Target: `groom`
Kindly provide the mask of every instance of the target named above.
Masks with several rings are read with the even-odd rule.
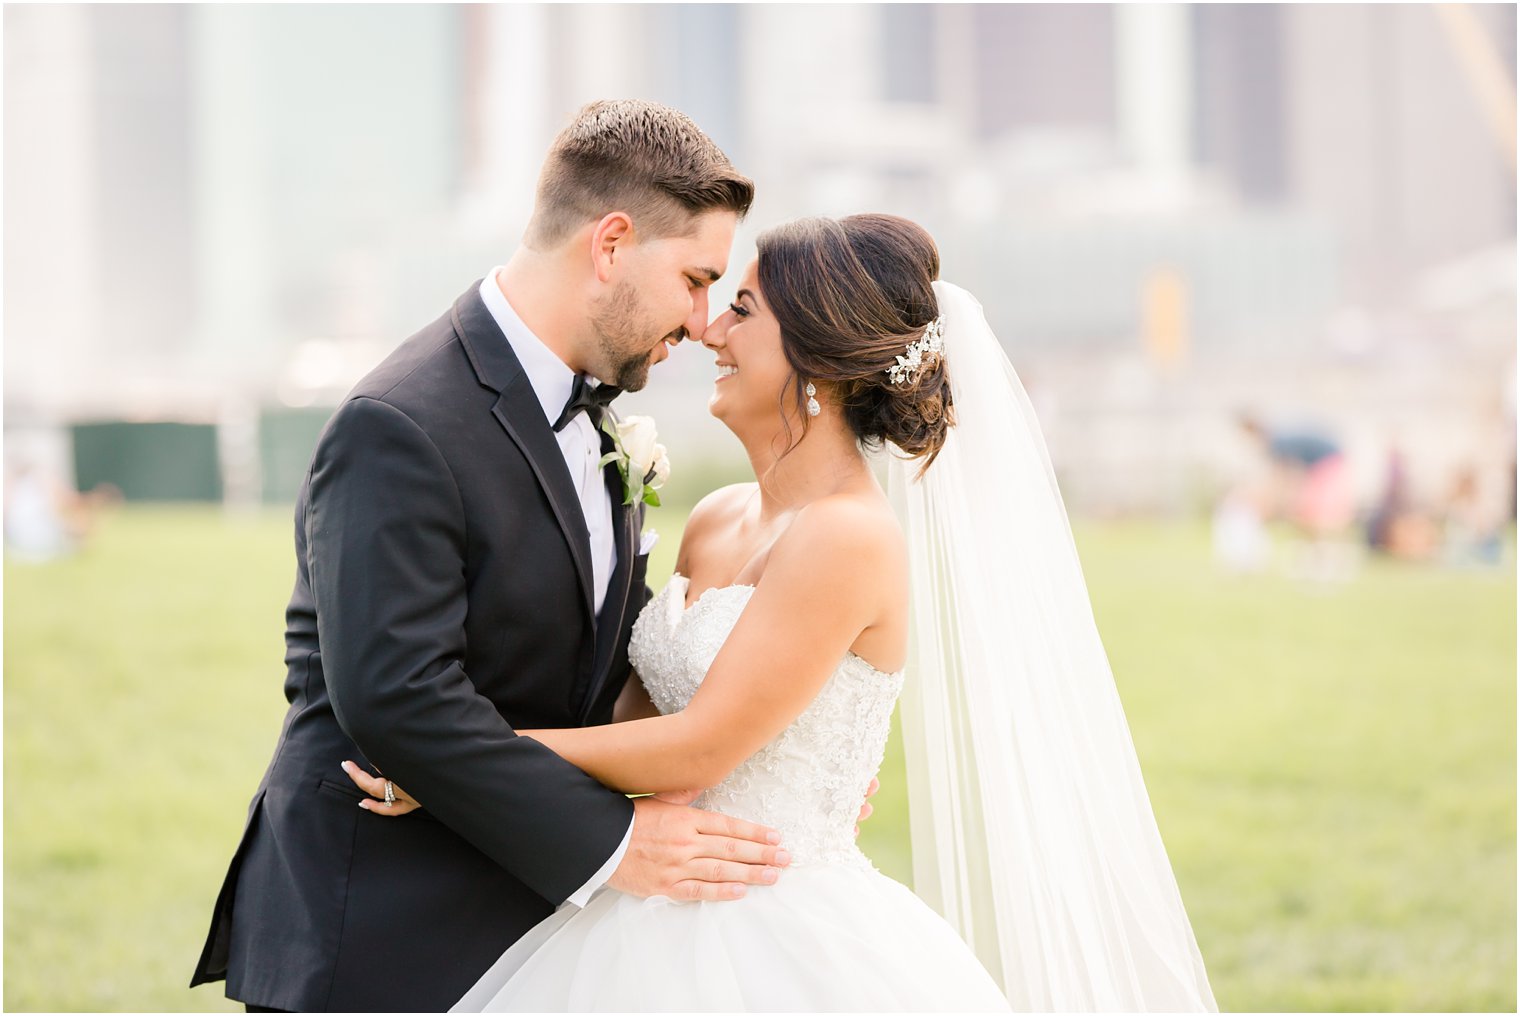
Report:
[[[291,705],[218,899],[192,985],[225,978],[227,994],[254,1009],[442,1011],[455,1002],[513,941],[567,900],[581,905],[603,883],[640,896],[727,900],[774,877],[787,860],[771,830],[647,797],[633,801],[605,788],[514,728],[604,724],[629,673],[626,643],[646,596],[641,504],[624,506],[617,466],[597,467],[610,442],[598,427],[611,387],[636,391],[672,346],[707,326],[707,288],[725,272],[735,226],[751,205],[753,186],[687,116],[650,102],[616,101],[588,105],[558,137],[546,158],[524,242],[506,266],[468,289],[447,313],[405,342],[351,391],[320,437],[296,510],[297,581],[287,612],[285,693]],[[358,808],[362,795],[338,766],[346,758],[394,780],[423,803],[426,810],[386,822]]]

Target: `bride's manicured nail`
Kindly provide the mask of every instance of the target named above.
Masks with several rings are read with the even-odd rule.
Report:
[[[736,898],[745,897],[747,889],[745,885],[740,884],[732,887],[732,895]]]
[[[346,772],[352,771],[353,763],[346,760],[341,763],[341,768]]]
[[[779,871],[773,868],[769,868],[764,871],[762,875],[762,880],[766,883],[775,883],[779,877]]]
[[[784,866],[790,863],[790,853],[784,850],[778,850],[775,856],[775,863],[779,866]]]
[[[772,831],[767,834],[767,841],[772,844],[779,844],[781,840],[780,832]]]

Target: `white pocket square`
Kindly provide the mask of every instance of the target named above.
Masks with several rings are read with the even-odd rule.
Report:
[[[657,531],[651,530],[642,533],[640,543],[638,554],[642,556],[649,553],[658,541],[659,535]]]

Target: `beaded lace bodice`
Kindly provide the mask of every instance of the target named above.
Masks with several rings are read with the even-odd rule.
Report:
[[[812,702],[780,735],[738,766],[723,782],[700,795],[694,806],[776,827],[795,864],[828,862],[870,867],[870,862],[856,848],[853,830],[867,787],[880,766],[888,737],[891,713],[903,683],[903,673],[884,674],[853,653],[848,653]],[[664,715],[682,709],[690,701],[754,591],[753,586],[733,585],[709,589],[688,609],[685,604],[689,581],[678,573],[646,606],[633,627],[629,656],[656,706]]]

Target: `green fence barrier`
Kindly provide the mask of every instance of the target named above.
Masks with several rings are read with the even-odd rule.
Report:
[[[107,421],[72,425],[76,489],[89,490],[104,482],[115,485],[129,501],[220,501],[223,493],[216,427],[211,424]]]

